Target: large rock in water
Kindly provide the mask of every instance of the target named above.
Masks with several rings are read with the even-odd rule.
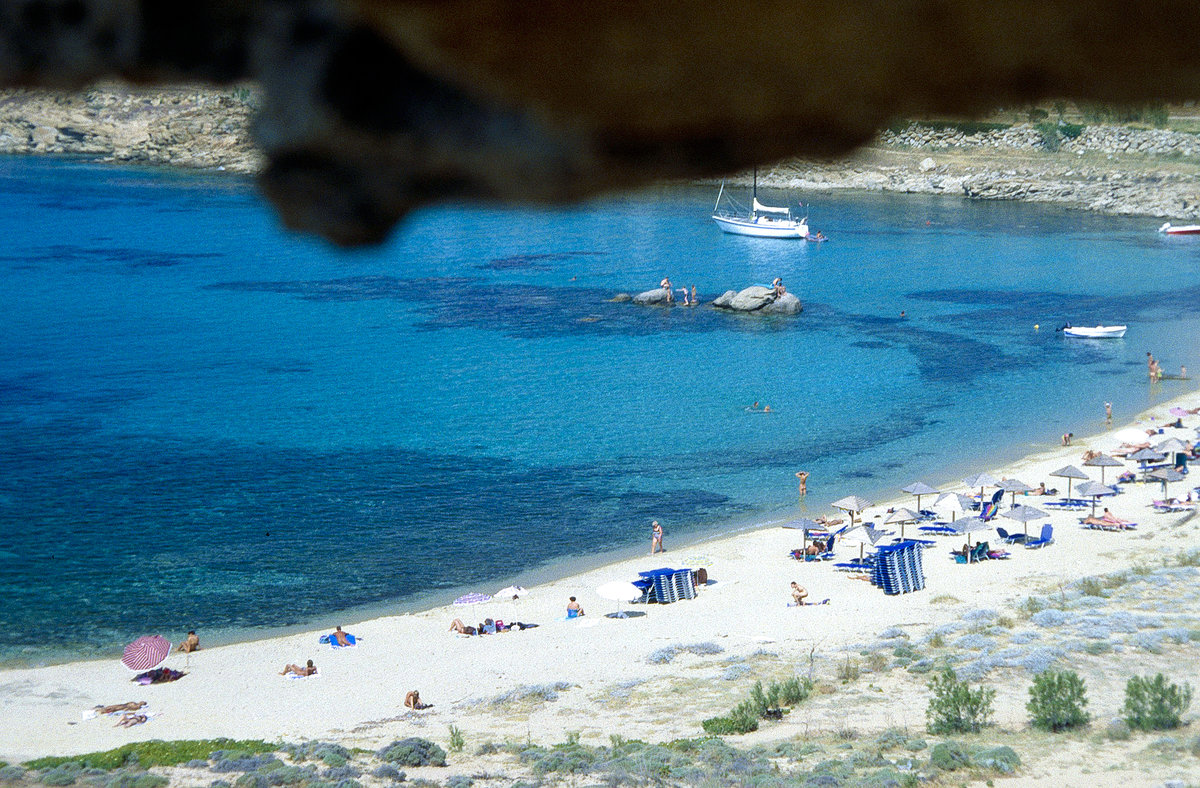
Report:
[[[633,303],[641,305],[652,305],[667,304],[667,299],[668,291],[663,288],[656,288],[638,294],[633,297]]]
[[[743,312],[753,312],[767,314],[796,314],[803,310],[801,303],[795,295],[786,293],[776,299],[773,289],[755,285],[738,292],[730,290],[711,302],[714,307]]]

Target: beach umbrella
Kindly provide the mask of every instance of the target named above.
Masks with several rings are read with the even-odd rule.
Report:
[[[472,592],[455,599],[453,603],[456,606],[470,606],[490,601],[492,597],[486,594],[477,592]]]
[[[917,503],[917,511],[919,512],[921,508],[920,503],[921,496],[931,494],[938,494],[940,491],[921,481],[918,481],[902,488],[901,491],[912,494],[916,497]]]
[[[1116,495],[1116,490],[1111,487],[1093,481],[1089,481],[1082,484],[1078,490],[1081,495],[1092,497],[1093,501],[1091,513],[1094,516],[1096,505],[1099,497],[1107,495]]]
[[[851,495],[839,500],[831,504],[832,507],[846,511],[850,517],[850,525],[854,526],[854,515],[860,513],[864,510],[872,505],[869,501],[858,496]]]
[[[1128,455],[1127,459],[1136,461],[1140,463],[1149,462],[1156,462],[1165,459],[1165,455],[1149,448],[1143,448]]]
[[[597,595],[605,599],[619,602],[631,602],[643,596],[643,591],[628,581],[613,581],[599,586],[596,590]],[[627,616],[618,605],[618,611],[611,617],[620,618],[626,618]]]
[[[529,593],[527,589],[518,585],[511,585],[496,592],[493,596],[498,599],[516,599]]]
[[[798,518],[798,519],[781,524],[781,527],[789,529],[797,529],[802,530],[802,549],[807,547],[810,531],[819,531],[824,532],[826,527],[810,518]]]
[[[1025,505],[1021,505],[1013,508],[1008,511],[1003,513],[1002,516],[1022,523],[1025,535],[1028,537],[1027,523],[1031,521],[1048,517],[1046,513],[1034,507]]]
[[[974,476],[964,478],[963,482],[966,487],[973,489],[977,487],[980,489],[980,500],[982,505],[983,499],[983,489],[986,487],[994,487],[999,486],[999,481],[994,477],[987,473],[981,473]]]
[[[906,508],[901,508],[888,515],[884,522],[887,523],[899,523],[901,527],[901,539],[904,539],[904,528],[906,524],[915,522],[921,518],[918,513]]]
[[[1105,468],[1110,467],[1123,467],[1124,464],[1119,460],[1108,455],[1101,453],[1084,462],[1084,466],[1101,467],[1101,483],[1104,483]]]
[[[1127,428],[1118,431],[1112,436],[1122,443],[1127,443],[1133,445],[1139,445],[1148,441],[1148,434],[1143,428]]]
[[[1016,479],[1002,479],[999,484],[1000,489],[1004,491],[1012,494],[1012,505],[1015,506],[1015,495],[1018,493],[1024,493],[1033,491],[1033,488],[1021,481]]]
[[[143,636],[130,643],[124,648],[121,663],[131,670],[138,672],[148,671],[156,667],[166,659],[170,652],[172,644],[164,637],[157,635],[153,636]]]
[[[868,525],[860,525],[847,530],[842,534],[841,539],[844,540],[856,541],[860,543],[860,559],[863,557],[866,544],[873,546],[885,536],[883,532]]]
[[[1068,492],[1067,499],[1071,499],[1071,487],[1073,480],[1079,479],[1084,480],[1089,480],[1087,474],[1074,466],[1068,465],[1053,472],[1049,475],[1068,479]]]
[[[1177,438],[1171,438],[1154,446],[1154,450],[1164,455],[1171,453],[1190,453],[1190,448],[1182,441]]]
[[[1150,472],[1148,476],[1162,482],[1164,497],[1167,497],[1168,487],[1169,482],[1179,481],[1185,478],[1184,474],[1173,468],[1162,468]]]
[[[950,526],[957,534],[966,535],[970,545],[970,534],[976,532],[993,529],[994,525],[982,520],[977,517],[963,517],[951,523]]]
[[[952,508],[952,515],[958,512],[965,512],[973,507],[974,501],[972,497],[956,493],[944,493],[935,501],[935,505],[940,505],[945,501],[949,502]]]

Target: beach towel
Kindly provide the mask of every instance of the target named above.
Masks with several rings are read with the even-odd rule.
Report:
[[[830,603],[830,598],[826,598],[819,602],[810,603],[806,603],[802,605],[798,605],[796,602],[788,603],[787,604],[788,607],[807,607],[819,605],[824,605]]]
[[[302,675],[294,673],[289,673],[284,675],[283,678],[288,679],[294,680],[299,679],[304,679],[315,678],[321,675],[318,670],[312,674],[308,675]]]
[[[143,685],[162,683],[174,681],[186,675],[186,673],[168,668],[164,667],[160,667],[137,675],[131,680]]]
[[[344,633],[349,644],[344,646],[338,643],[336,639],[330,634],[321,635],[318,643],[330,645],[333,649],[356,647],[357,643],[356,637],[349,633]]]

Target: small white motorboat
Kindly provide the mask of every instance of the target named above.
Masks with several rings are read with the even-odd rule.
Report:
[[[1200,234],[1200,225],[1172,225],[1169,221],[1159,228],[1159,232],[1171,235],[1181,235]]]
[[[1080,338],[1122,338],[1125,334],[1127,329],[1126,325],[1102,326],[1078,327],[1068,325],[1061,328],[1065,336]]]

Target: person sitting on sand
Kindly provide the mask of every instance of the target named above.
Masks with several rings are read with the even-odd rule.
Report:
[[[137,701],[120,704],[116,704],[105,706],[97,706],[93,708],[97,715],[106,715],[121,711],[131,712],[139,710],[147,705],[147,701]]]
[[[468,626],[460,619],[455,618],[452,622],[449,628],[450,631],[453,631],[459,634],[470,635],[475,635],[476,631],[475,627]]]
[[[199,639],[194,630],[187,632],[187,637],[177,645],[176,651],[180,652],[189,653],[199,649]]]
[[[287,664],[279,675],[288,675],[290,674],[304,677],[311,676],[317,673],[313,660],[309,659],[304,667],[293,664]]]
[[[348,634],[343,631],[341,626],[339,624],[330,636],[330,641],[339,646],[348,646],[352,645],[348,637]]]
[[[1045,483],[1044,481],[1039,484],[1039,486],[1030,492],[1031,495],[1035,495],[1042,496],[1047,495],[1047,492]]]
[[[1086,462],[1093,459],[1100,454],[1099,452],[1092,450],[1087,450],[1082,456],[1082,461]]]
[[[794,601],[791,606],[803,606],[808,595],[807,590],[796,582],[792,580],[791,585],[791,591]]]
[[[575,618],[584,615],[584,611],[581,606],[577,601],[575,596],[570,596],[566,611],[566,618]]]

